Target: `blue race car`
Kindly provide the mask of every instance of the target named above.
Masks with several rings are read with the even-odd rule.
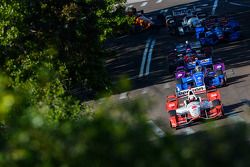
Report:
[[[208,63],[200,63],[204,69],[205,78],[204,79],[205,83],[208,88],[211,87],[218,87],[225,86],[226,84],[227,76],[226,78],[225,66],[223,62],[221,61],[216,61],[212,63],[214,64]]]
[[[190,88],[194,87],[194,81],[192,76],[185,76],[187,77],[183,77],[176,80],[176,94],[181,91],[186,90]],[[188,75],[187,73],[186,75]]]
[[[214,64],[213,63],[213,62],[211,57],[204,58],[202,57],[204,59],[199,59],[199,57],[197,57],[195,61],[189,62],[185,64],[186,69],[190,70],[194,70],[197,66],[202,66],[202,67],[206,66]]]
[[[212,30],[205,31],[205,28],[204,31],[200,31],[202,30],[198,28],[196,28],[196,36],[199,41],[200,41],[203,46],[212,46],[216,45],[219,41],[219,39],[216,33]]]
[[[238,40],[240,37],[240,27],[239,22],[232,20],[230,21],[226,24],[224,28],[225,40],[229,41],[229,42]]]
[[[176,88],[176,92],[178,95],[178,92],[192,88],[203,86],[205,85],[204,78],[205,77],[204,73],[201,69],[201,66],[199,66],[200,69],[195,71],[195,72],[193,71],[189,73],[186,73],[186,77],[184,77],[177,79]]]
[[[181,91],[188,90],[186,89],[193,88],[203,86],[205,85],[207,88],[216,87],[221,87],[226,85],[226,75],[224,69],[224,63],[220,64],[222,63],[213,64],[211,58],[206,58],[208,59],[198,60],[200,64],[194,63],[191,65],[192,64],[188,64],[190,65],[189,72],[186,73],[186,76],[181,78],[177,79],[176,89],[176,93],[178,93]]]
[[[214,32],[217,37],[217,38],[219,41],[223,41],[225,38],[223,28],[220,26],[216,26],[214,27],[213,27],[212,31]]]
[[[204,77],[204,81],[206,85],[208,88],[211,87],[219,87],[226,86],[226,75],[221,71],[223,70],[219,70],[215,71],[211,70],[212,71],[208,71],[205,78]]]
[[[204,45],[208,46],[212,46],[216,44],[221,41],[235,41],[239,39],[240,37],[240,26],[239,22],[222,17],[223,18],[215,18],[205,21],[204,26],[198,27],[197,26],[195,30],[196,34],[196,39],[200,40],[203,46]]]

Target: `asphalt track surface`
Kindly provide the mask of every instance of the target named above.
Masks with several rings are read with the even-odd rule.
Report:
[[[221,57],[225,62],[227,70],[228,82],[228,86],[219,89],[222,95],[222,100],[224,107],[226,117],[222,119],[206,122],[202,122],[176,130],[169,127],[168,115],[165,110],[165,102],[166,96],[174,93],[175,83],[173,76],[169,73],[168,64],[169,64],[168,55],[169,51],[173,48],[175,43],[184,41],[188,38],[170,36],[165,27],[157,31],[152,31],[144,32],[134,35],[125,36],[112,40],[107,47],[117,53],[116,57],[107,59],[107,68],[114,82],[118,80],[120,76],[124,75],[128,77],[132,85],[132,90],[128,92],[124,92],[111,96],[116,100],[121,101],[132,100],[138,96],[153,102],[152,106],[147,110],[148,119],[153,121],[155,125],[161,129],[166,133],[185,135],[193,134],[211,127],[214,128],[241,122],[250,123],[250,1],[231,0],[220,0],[216,6],[216,0],[184,1],[175,5],[175,0],[164,0],[159,4],[152,0],[149,0],[147,5],[141,6],[142,2],[128,4],[148,12],[149,16],[161,11],[170,12],[172,8],[177,8],[194,5],[203,11],[212,12],[214,7],[215,15],[229,15],[239,21],[241,25],[242,38],[238,41],[230,43],[220,44],[214,47],[214,57]],[[145,66],[142,75],[140,75],[141,67],[145,50],[146,44],[149,39],[155,40],[155,44],[152,49],[151,61],[148,64],[148,57],[146,57]],[[149,66],[149,71],[146,76],[147,63]],[[147,56],[149,55],[149,47]]]

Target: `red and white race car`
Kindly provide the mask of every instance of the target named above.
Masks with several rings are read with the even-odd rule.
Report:
[[[183,98],[179,98],[175,95],[168,96],[167,99],[166,105],[166,109],[170,116],[169,119],[171,128],[175,128],[192,123],[194,121],[201,119],[212,119],[219,118],[224,116],[223,105],[221,102],[221,96],[218,90],[215,89],[211,90],[207,90],[205,94],[203,94],[204,97],[196,95],[196,88],[191,88],[193,89],[188,90],[185,97]]]

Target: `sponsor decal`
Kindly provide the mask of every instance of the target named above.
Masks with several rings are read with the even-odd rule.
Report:
[[[198,94],[203,92],[207,90],[206,89],[205,85],[203,86],[192,88],[190,89],[196,94]],[[177,96],[180,97],[187,96],[189,91],[188,89],[186,90],[182,90],[184,91],[177,92]]]
[[[200,61],[202,62],[209,62],[209,59],[204,59],[202,60]]]
[[[195,109],[198,107],[195,105],[190,108]]]
[[[172,107],[176,106],[175,105],[174,103],[171,103],[167,106]]]
[[[212,93],[211,96],[212,97],[216,97],[218,95],[216,93]]]
[[[180,77],[183,76],[181,73],[176,76]]]

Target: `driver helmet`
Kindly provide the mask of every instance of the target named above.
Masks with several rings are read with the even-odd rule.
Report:
[[[195,67],[195,71],[198,72],[202,72],[202,67],[199,65]]]
[[[188,96],[189,103],[190,102],[195,101],[196,100],[196,96],[195,95],[192,95]]]
[[[188,94],[188,98],[189,102],[191,102],[197,100],[197,99],[193,91],[191,90],[189,90]]]

